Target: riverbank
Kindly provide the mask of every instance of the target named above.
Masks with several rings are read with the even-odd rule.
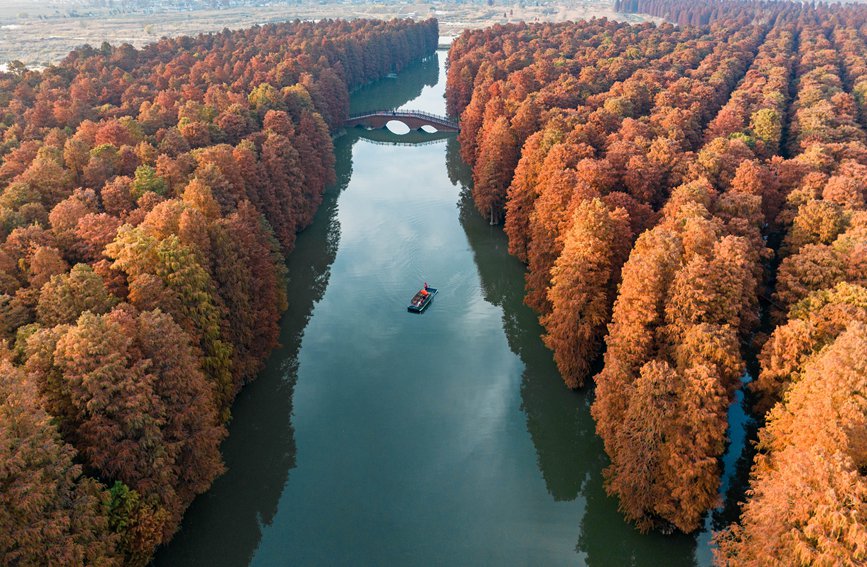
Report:
[[[289,309],[281,325],[280,344],[261,375],[239,394],[223,454],[229,471],[192,504],[174,541],[157,556],[155,566],[198,564],[215,566],[302,564],[438,564],[652,565],[709,566],[708,531],[689,536],[638,533],[617,510],[617,500],[604,494],[602,471],[608,463],[589,411],[592,392],[564,389],[550,352],[542,343],[536,315],[524,305],[524,266],[509,254],[505,234],[477,214],[469,196],[469,173],[454,137],[423,145],[404,146],[404,138],[382,132],[373,144],[353,129],[335,140],[338,182],[328,190],[313,225],[300,234],[289,264]],[[408,68],[397,77],[363,87],[352,95],[352,113],[385,106],[444,114],[445,53]],[[441,291],[423,316],[406,313],[406,302],[425,280]]]

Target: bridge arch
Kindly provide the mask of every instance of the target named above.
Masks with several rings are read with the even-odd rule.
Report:
[[[412,130],[418,130],[425,126],[431,126],[438,132],[456,132],[460,130],[458,122],[447,117],[413,110],[378,110],[352,115],[343,125],[348,128],[360,126],[372,129],[384,128],[392,120],[401,122]]]
[[[401,136],[406,135],[412,132],[421,130],[425,127],[418,129],[413,129],[398,118],[394,118],[387,121],[384,127],[384,129],[395,135]],[[373,128],[364,128],[369,131],[379,129]]]

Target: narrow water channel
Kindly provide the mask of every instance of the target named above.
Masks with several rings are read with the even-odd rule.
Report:
[[[275,351],[260,378],[241,392],[223,451],[228,471],[190,508],[174,541],[156,557],[157,566],[398,565],[706,565],[709,560],[708,535],[641,535],[621,519],[616,501],[603,493],[602,469],[608,464],[589,413],[592,392],[569,392],[562,384],[533,313],[523,305],[523,266],[509,255],[502,229],[489,226],[475,211],[467,194],[468,175],[453,137],[422,146],[382,143],[406,139],[379,134],[373,142],[356,131],[336,139],[338,183],[330,189],[313,225],[301,235],[289,262],[289,309],[282,323],[282,347]],[[445,52],[390,78],[353,94],[353,111],[402,106],[444,115]],[[423,316],[406,313],[407,300],[426,281],[441,291]],[[726,466],[736,469],[736,456]]]

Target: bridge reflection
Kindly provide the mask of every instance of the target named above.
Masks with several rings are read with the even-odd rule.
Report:
[[[360,128],[354,128],[349,131],[350,135],[356,136],[369,142],[382,145],[418,146],[438,143],[443,140],[455,138],[455,132],[436,132],[430,133],[416,130],[412,130],[405,134],[395,134],[386,128],[367,130]]]

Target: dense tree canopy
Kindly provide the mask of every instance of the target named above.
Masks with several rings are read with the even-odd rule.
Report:
[[[867,457],[865,434],[867,429],[867,328],[863,323],[854,322],[826,348],[803,365],[801,378],[791,389],[784,402],[774,407],[760,436],[760,452],[752,471],[752,497],[744,508],[741,524],[729,529],[720,539],[719,560],[732,564],[778,564],[781,558],[789,558],[803,565],[860,565],[867,561],[867,481],[863,472]]]

